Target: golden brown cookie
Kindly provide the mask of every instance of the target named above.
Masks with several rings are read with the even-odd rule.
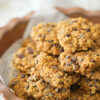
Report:
[[[37,56],[37,60],[38,64],[37,62],[36,67],[37,68],[40,74],[40,76],[44,78],[44,80],[47,80],[45,81],[50,82],[50,84],[56,87],[61,88],[61,87],[65,88],[69,88],[72,84],[76,83],[79,79],[79,76],[75,74],[71,73],[73,74],[70,74],[65,71],[59,69],[59,63],[57,59],[58,58],[55,58],[45,53],[39,53],[41,54]]]
[[[87,91],[88,93],[92,93],[93,94],[99,91],[100,91],[100,81],[95,79],[93,80],[90,79],[85,77],[82,77],[80,80],[79,84],[81,89],[83,89]]]
[[[68,99],[65,100],[100,100],[100,93],[96,93],[94,94],[88,93],[85,91],[81,89],[77,89],[79,90],[75,90]]]
[[[26,69],[29,69],[33,67],[35,67],[35,57],[37,56],[38,52],[36,49],[35,43],[30,40],[27,40],[27,39],[23,42],[22,47],[19,48],[15,53],[12,60],[13,64],[13,66],[17,69],[21,71],[27,72],[28,70]]]
[[[18,75],[10,81],[9,87],[12,89],[17,96],[24,100],[27,100],[27,94],[25,90],[25,86],[26,82],[28,76],[24,73],[20,72],[19,74],[18,72]]]
[[[84,74],[83,75],[87,77],[87,78],[100,80],[100,66],[95,69],[89,72],[87,72]]]
[[[73,71],[77,73],[81,73],[82,75],[86,75],[84,74],[96,68],[97,67],[99,67],[100,63],[100,49],[95,49],[97,50],[91,50],[82,52],[70,53],[66,52],[66,51],[60,54],[60,58],[59,58],[61,65],[61,69],[63,69],[70,72],[74,72]]]
[[[31,76],[27,79],[26,89],[26,93],[27,91],[28,96],[32,96],[37,100],[63,100],[70,95],[70,90],[68,89],[63,88],[59,88],[51,86],[51,84],[50,84],[44,80],[44,79],[39,76],[38,72],[35,72],[37,73],[33,73],[35,74]]]
[[[33,27],[31,34],[32,39],[37,43],[37,49],[41,51],[45,52],[49,54],[55,55],[59,55],[62,50],[62,49],[59,44],[57,37],[56,27],[56,23],[42,23],[40,24],[36,25],[38,26]]]
[[[65,50],[69,52],[73,52],[87,50],[91,48],[94,48],[97,43],[96,42],[97,39],[100,38],[100,30],[98,26],[92,23],[90,23],[84,18],[78,17],[80,18],[74,18],[69,20],[63,21],[59,23],[58,22],[57,29],[58,34],[57,34],[59,42],[60,42],[60,44],[64,49]]]

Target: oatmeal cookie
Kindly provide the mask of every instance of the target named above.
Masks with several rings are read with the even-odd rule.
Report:
[[[96,93],[94,94],[90,93],[86,93],[88,92],[81,89],[79,89],[77,90],[70,94],[72,95],[67,99],[65,100],[100,100],[100,93]]]
[[[45,52],[49,54],[55,55],[59,55],[62,50],[62,49],[59,44],[57,37],[56,27],[56,23],[50,23],[44,24],[46,23],[42,23],[34,27],[33,28],[31,34],[32,39],[37,43],[37,49],[41,51]]]
[[[27,79],[26,89],[26,93],[27,91],[28,96],[32,96],[37,100],[64,100],[64,98],[69,97],[70,93],[70,90],[69,89],[61,88],[54,87],[50,84],[44,80],[44,79],[39,76],[38,72],[35,72],[37,73],[33,73],[35,74],[31,76]]]
[[[87,72],[84,74],[82,74],[88,78],[93,79],[100,80],[100,65],[99,67],[89,72]]]
[[[21,73],[17,73],[19,74],[14,78],[12,79],[9,85],[10,88],[14,91],[15,95],[16,95],[24,100],[27,100],[27,92],[25,91],[25,87],[26,81],[28,77],[25,73],[19,72]]]
[[[73,52],[87,50],[91,48],[94,48],[97,44],[95,40],[98,40],[99,42],[98,37],[100,40],[100,30],[98,26],[93,24],[94,23],[90,23],[84,18],[78,17],[80,18],[74,18],[69,20],[63,21],[59,23],[58,22],[57,29],[58,34],[57,34],[59,42],[60,42],[60,44],[64,49],[65,50],[69,52]]]
[[[14,55],[12,60],[13,64],[13,66],[17,69],[21,71],[27,72],[28,70],[29,69],[33,67],[35,67],[35,57],[37,56],[38,52],[36,49],[35,43],[29,40],[25,40],[22,45],[22,47],[18,49]]]
[[[61,88],[61,87],[66,88],[70,87],[71,85],[75,83],[79,80],[79,76],[75,74],[72,73],[70,74],[65,71],[59,69],[59,64],[58,59],[51,56],[45,53],[40,53],[40,55],[38,55],[36,61],[37,59],[38,64],[37,62],[36,67],[37,68],[42,78],[43,76],[44,80],[48,81],[49,83],[50,81],[50,84],[56,87]]]
[[[100,81],[95,79],[93,80],[90,79],[85,77],[82,77],[79,83],[80,87],[80,88],[85,90],[89,93],[92,93],[93,94],[99,91],[100,91]]]
[[[69,53],[65,51],[66,52],[61,53],[61,56],[60,54],[59,60],[61,64],[61,69],[63,69],[70,72],[74,72],[73,71],[77,73],[85,74],[85,73],[90,71],[96,68],[97,67],[99,67],[100,63],[100,49],[95,49],[97,50],[91,50],[83,52]]]

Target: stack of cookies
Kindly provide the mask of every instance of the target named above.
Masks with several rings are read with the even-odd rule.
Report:
[[[13,79],[11,81],[9,86],[13,91],[14,89],[15,94],[24,100],[89,100],[90,97],[91,99],[92,100],[100,100],[100,25],[89,22],[84,18],[78,17],[80,18],[75,18],[68,20],[62,21],[58,23],[43,23],[39,24],[33,28],[29,38],[23,41],[21,48],[18,49],[14,55],[12,61],[14,69],[15,68],[19,71],[17,76]]]

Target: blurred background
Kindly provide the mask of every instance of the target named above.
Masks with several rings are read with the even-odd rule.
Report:
[[[48,9],[52,7],[70,8],[73,7],[79,7],[83,8],[87,10],[100,10],[100,0],[0,0],[0,27],[2,27],[6,25],[11,19],[18,17],[22,17],[26,15],[31,11],[35,11],[41,9]]]

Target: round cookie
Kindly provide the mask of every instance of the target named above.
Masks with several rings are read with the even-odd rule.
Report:
[[[63,100],[70,95],[70,90],[68,89],[63,88],[59,88],[51,86],[51,84],[50,84],[43,79],[44,78],[39,77],[39,74],[36,72],[34,75],[30,76],[27,80],[26,89],[26,93],[27,91],[28,96],[32,96],[37,100]]]
[[[65,50],[69,52],[73,52],[87,50],[93,48],[93,50],[96,44],[97,44],[95,40],[98,40],[99,42],[98,37],[100,40],[100,30],[98,26],[92,23],[90,23],[84,18],[78,17],[80,18],[74,18],[69,20],[63,21],[58,23],[57,28],[58,35],[57,33],[58,39],[60,44],[64,49]]]
[[[96,93],[94,94],[88,93],[85,91],[81,89],[77,89],[79,90],[75,90],[72,94],[71,92],[71,96],[65,100],[99,100],[100,98],[100,93]]]
[[[39,52],[36,50],[36,48],[35,43],[30,40],[25,40],[22,45],[21,48],[18,49],[14,55],[12,60],[13,64],[13,66],[17,69],[21,71],[28,72],[28,68],[29,69],[33,67],[35,67],[35,58]]]
[[[100,65],[99,67],[89,72],[87,72],[83,75],[86,76],[88,78],[93,79],[100,80]]]
[[[41,77],[43,77],[45,81],[49,82],[52,86],[60,88],[64,87],[62,88],[69,88],[70,86],[78,81],[80,77],[78,75],[71,73],[70,74],[65,71],[64,71],[60,69],[58,68],[60,68],[59,65],[58,59],[51,56],[45,53],[43,53],[41,52],[37,57],[37,59],[36,59],[38,63],[36,64],[36,68],[37,68],[39,72]]]
[[[41,51],[45,52],[49,54],[55,55],[59,55],[62,50],[62,49],[59,44],[59,42],[57,38],[56,25],[56,23],[46,23],[48,24],[44,23],[40,23],[42,24],[38,24],[37,26],[33,27],[31,34],[32,39],[37,43],[37,49]]]
[[[61,64],[61,69],[63,69],[69,72],[73,72],[80,73],[83,75],[86,75],[84,74],[96,68],[97,67],[99,67],[100,63],[100,49],[99,48],[95,50],[91,50],[82,52],[70,53],[66,52],[66,51],[60,54],[59,60]]]
[[[27,93],[25,91],[25,87],[26,81],[28,77],[25,73],[19,72],[17,76],[10,81],[9,87],[14,91],[15,95],[16,95],[22,99],[25,100],[27,100]]]
[[[100,91],[100,81],[95,79],[93,80],[90,79],[85,77],[82,77],[79,83],[80,87],[80,88],[85,90],[89,93],[93,94],[99,91]]]

